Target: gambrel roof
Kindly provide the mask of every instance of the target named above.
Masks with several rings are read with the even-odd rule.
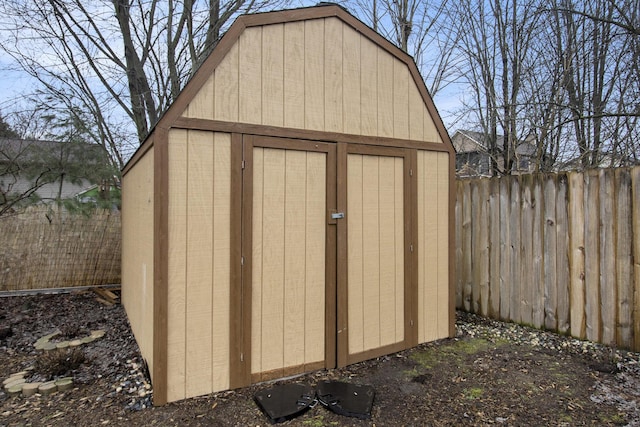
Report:
[[[330,4],[311,7],[239,16],[152,131],[148,140],[158,128],[165,130],[183,125],[186,120],[191,120],[189,127],[193,127],[194,120],[214,121],[218,124],[242,124],[307,130],[336,134],[360,135],[435,143],[451,144],[449,136],[412,58],[339,6]],[[237,131],[238,127],[222,126],[224,131]],[[211,129],[212,123],[203,124],[204,128]]]

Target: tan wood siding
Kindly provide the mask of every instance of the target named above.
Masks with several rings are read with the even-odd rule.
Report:
[[[167,377],[168,400],[171,401],[229,388],[229,299],[230,277],[229,253],[230,249],[230,134],[174,130],[169,133],[169,200],[168,331]]]
[[[348,296],[348,315],[349,353],[354,354],[404,341],[404,225],[403,158],[354,154],[349,154],[347,162]]]
[[[446,337],[449,333],[449,313],[448,258],[449,250],[448,243],[449,217],[449,161],[447,153],[418,151],[417,167],[418,195],[418,241],[417,247],[419,260],[418,265],[418,339],[420,343]]]
[[[256,374],[311,364],[324,361],[325,327],[325,278],[326,198],[326,154],[322,153],[268,148],[254,148],[253,155],[252,302],[252,356],[252,373]]]
[[[246,28],[183,113],[184,117],[230,121],[313,130],[418,140],[442,143],[441,137],[406,64],[339,19],[327,18]]]
[[[153,292],[154,276],[153,272],[154,222],[153,218],[154,206],[153,178],[154,174],[153,165],[154,154],[152,146],[140,160],[136,167],[123,177],[122,224],[122,301],[127,313],[131,327],[139,346],[142,355],[149,365],[149,371],[153,373],[153,327],[154,323],[153,308]]]

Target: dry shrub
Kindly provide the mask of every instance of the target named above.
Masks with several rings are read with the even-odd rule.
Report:
[[[50,379],[56,377],[68,375],[73,371],[79,368],[86,359],[83,351],[78,348],[65,348],[63,349],[56,349],[48,351],[43,351],[38,357],[35,365],[36,371]]]

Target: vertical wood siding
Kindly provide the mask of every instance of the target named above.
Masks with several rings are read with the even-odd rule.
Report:
[[[172,130],[169,135],[169,202],[168,330],[168,400],[171,401],[229,388],[229,301],[230,271],[229,259],[230,243],[230,134]]]
[[[349,154],[347,166],[348,296],[349,353],[353,354],[404,341],[404,225],[403,158]]]
[[[336,17],[297,22],[251,27],[246,29],[184,112],[185,117],[219,120],[315,130],[436,142],[443,142],[406,65]]]
[[[153,329],[154,325],[153,298],[154,271],[153,267],[154,227],[153,213],[154,209],[154,185],[153,181],[154,173],[153,167],[154,151],[152,147],[139,162],[135,169],[123,177],[122,224],[122,234],[128,238],[123,239],[122,256],[122,300],[126,310],[132,330],[138,343],[142,355],[149,365],[149,371],[153,373]]]
[[[324,361],[325,328],[325,300],[326,176],[326,154],[322,153],[266,148],[253,148],[253,195],[252,314],[252,341],[251,370],[252,374],[264,373]]]
[[[418,258],[418,341],[421,343],[449,336],[449,268],[448,264],[449,250],[448,234],[449,226],[449,170],[448,153],[418,151],[417,162],[418,224],[418,238],[417,242]]]
[[[640,285],[640,221],[640,167],[630,169],[593,170],[582,173],[545,174],[474,180],[457,181],[458,199],[456,209],[457,238],[456,262],[458,274],[457,304],[459,308],[496,318],[528,324],[533,326],[570,334],[575,337],[640,351],[640,302],[638,289]],[[491,270],[499,270],[499,278],[489,273],[489,286],[484,285],[487,262]],[[486,256],[487,248],[500,248]]]

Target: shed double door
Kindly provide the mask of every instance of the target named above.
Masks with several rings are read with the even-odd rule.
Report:
[[[243,301],[246,337],[244,341],[251,349],[247,352],[251,383],[354,362],[406,348],[407,279],[405,253],[407,231],[405,171],[405,150],[362,149],[357,146],[277,138],[244,136],[243,210]]]

